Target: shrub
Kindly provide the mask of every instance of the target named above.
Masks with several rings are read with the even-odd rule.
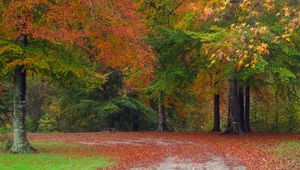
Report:
[[[4,126],[0,127],[0,134],[7,134],[12,132],[12,126],[9,124],[5,124]]]
[[[39,130],[37,131],[46,133],[50,132],[54,132],[55,130],[56,123],[54,118],[52,117],[47,113],[44,115],[43,116],[39,122]]]
[[[5,152],[9,150],[12,145],[13,142],[11,136],[7,135],[0,135],[0,152]]]

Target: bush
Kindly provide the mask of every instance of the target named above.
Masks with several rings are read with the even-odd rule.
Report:
[[[9,150],[11,147],[13,142],[11,137],[8,135],[0,135],[0,152],[4,152],[9,151]]]
[[[65,103],[61,106],[62,112],[59,118],[59,129],[60,129],[66,132],[101,131],[105,128],[114,128],[120,131],[131,131],[152,130],[156,130],[158,117],[157,113],[150,108],[147,107],[137,99],[132,97],[119,97],[105,101],[89,100],[82,100],[72,103]]]
[[[2,127],[0,127],[0,134],[7,134],[12,132],[12,126],[10,124],[6,124]]]
[[[56,122],[54,118],[52,117],[47,113],[44,115],[43,116],[39,122],[39,130],[37,131],[45,133],[54,132],[56,128],[55,129],[56,123]]]
[[[141,102],[134,98],[128,97],[121,97],[112,101],[110,104],[103,108],[103,111],[98,114],[106,123],[105,123],[107,128],[108,127],[114,128],[118,130],[125,131],[131,131],[152,130],[156,130],[157,126],[158,114],[154,111],[152,109],[148,108],[143,104]]]

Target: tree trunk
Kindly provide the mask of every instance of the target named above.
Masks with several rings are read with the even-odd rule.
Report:
[[[275,123],[274,121],[275,127],[274,126],[275,131],[279,132],[277,131],[279,131],[279,108],[280,110],[279,105],[279,86],[277,83],[275,93]]]
[[[214,123],[213,132],[218,132],[222,131],[220,129],[220,96],[219,94],[215,94],[214,97]]]
[[[3,96],[3,94],[4,86],[0,81],[0,100]]]
[[[17,153],[27,153],[35,151],[35,150],[29,143],[27,139],[27,136],[25,124],[26,104],[26,70],[25,66],[16,66],[14,71],[14,97],[13,118],[13,143],[10,149],[12,152]],[[19,36],[18,40],[20,44],[20,45],[25,46],[27,45],[27,36]]]
[[[250,124],[250,86],[248,85],[245,90],[245,109],[244,122],[245,124],[244,123],[245,132],[249,132],[251,131]]]
[[[238,89],[237,80],[235,79],[234,79],[229,80],[229,85],[228,104],[228,124],[227,128],[224,133],[237,134],[243,133],[242,132],[240,127],[239,104]],[[230,0],[231,6],[232,15],[230,15],[228,19],[233,19],[234,17],[238,17],[238,7],[242,0]]]
[[[244,88],[241,86],[239,86],[239,110],[240,124],[241,130],[244,131],[245,129],[244,113],[245,112],[244,105]]]
[[[238,134],[242,133],[240,126],[239,110],[238,93],[238,89],[237,80],[229,80],[229,91],[228,98],[229,104],[228,113],[229,111],[228,118],[228,127],[225,131],[224,133],[234,134]]]
[[[160,91],[159,94],[158,102],[159,118],[159,127],[158,131],[162,131],[161,132],[165,131],[169,131],[166,121],[165,111],[164,104],[164,95],[162,91]]]
[[[26,153],[34,151],[34,150],[28,142],[25,124],[25,115],[26,109],[25,111],[26,99],[26,70],[24,66],[16,66],[15,70],[14,81],[14,100],[13,121],[13,144],[10,150],[13,152],[18,153]]]

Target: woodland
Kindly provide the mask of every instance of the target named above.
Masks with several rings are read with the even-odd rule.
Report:
[[[0,169],[49,169],[128,169],[132,168],[173,169],[167,165],[153,166],[174,155],[194,162],[177,165],[180,169],[202,168],[213,169],[247,168],[252,169],[300,169],[300,77],[300,0],[294,0],[0,0]],[[205,164],[202,160],[213,161]],[[203,157],[200,162],[199,153]]]

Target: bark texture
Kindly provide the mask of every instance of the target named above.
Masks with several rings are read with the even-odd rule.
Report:
[[[233,134],[238,134],[242,133],[242,131],[240,127],[240,123],[239,108],[239,104],[238,99],[239,101],[238,94],[238,89],[237,80],[229,80],[229,90],[228,99],[229,103],[228,114],[228,126],[224,133]]]
[[[26,70],[24,66],[16,66],[15,70],[14,81],[14,95],[13,126],[13,142],[12,146],[10,150],[15,153],[26,153],[30,152],[35,151],[28,142],[25,124],[26,101]]]

